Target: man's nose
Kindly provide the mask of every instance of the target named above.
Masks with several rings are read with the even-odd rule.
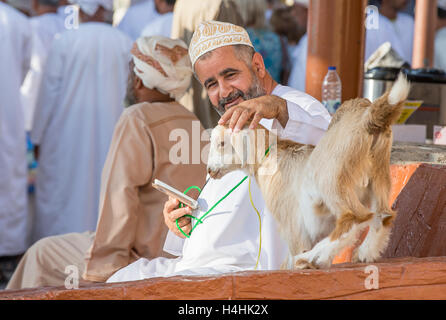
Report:
[[[231,94],[233,90],[231,86],[226,84],[224,82],[220,84],[220,99],[228,98],[227,97]]]

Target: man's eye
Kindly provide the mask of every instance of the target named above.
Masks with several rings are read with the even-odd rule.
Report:
[[[214,82],[210,83],[209,83],[207,87],[207,89],[214,87],[215,87],[216,83]]]
[[[230,73],[226,75],[226,78],[232,78],[237,74],[235,73]]]

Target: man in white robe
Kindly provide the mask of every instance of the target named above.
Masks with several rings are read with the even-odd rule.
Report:
[[[29,247],[29,237],[27,209],[27,176],[26,143],[23,108],[20,97],[20,88],[29,67],[31,51],[31,33],[28,18],[12,7],[0,1],[0,37],[2,45],[0,47],[0,257],[20,255]]]
[[[136,40],[141,34],[143,30],[148,24],[152,22],[158,18],[162,15],[172,11],[176,0],[146,0],[138,3],[129,7],[126,13],[118,25],[118,28],[128,34],[132,39],[132,40]]]
[[[30,69],[21,88],[22,97],[25,111],[25,126],[27,131],[31,131],[33,115],[42,77],[42,73],[45,67],[48,52],[54,37],[64,31],[64,20],[62,16],[57,13],[59,0],[33,0],[33,10],[36,15],[30,19],[32,34],[32,55]]]
[[[365,61],[384,43],[388,41],[391,43],[392,47],[404,60],[410,64],[412,63],[413,42],[414,32],[414,19],[409,15],[402,12],[401,11],[408,6],[408,0],[380,0],[378,23],[371,23],[366,29]]]
[[[112,10],[112,0],[72,0],[80,5],[79,16],[82,22],[77,29],[69,30],[53,41],[49,54],[36,107],[31,135],[32,142],[38,147],[38,166],[36,180],[36,213],[33,234],[33,241],[44,237],[72,232],[82,232],[95,229],[97,219],[101,172],[115,125],[123,109],[123,101],[125,96],[128,71],[129,52],[131,47],[131,40],[122,32],[103,22],[106,16],[105,9]]]
[[[180,257],[175,259],[159,258],[150,260],[142,258],[115,273],[107,282],[130,281],[153,277],[180,275],[205,275],[248,270],[268,270],[279,269],[288,254],[288,246],[278,233],[276,223],[266,207],[260,191],[254,179],[250,183],[246,180],[211,212],[186,240],[175,224],[176,219],[182,217],[183,221],[179,226],[186,234],[190,232],[191,226],[183,216],[190,213],[199,218],[241,181],[245,174],[239,170],[226,175],[220,180],[209,179],[198,199],[199,207],[198,212],[192,212],[190,208],[177,209],[178,201],[172,198],[166,203],[164,213],[170,231],[166,240],[164,250]],[[191,41],[189,52],[196,76],[205,88],[213,105],[220,114],[225,113],[219,123],[227,122],[232,129],[239,130],[248,119],[252,119],[252,126],[259,122],[269,130],[276,129],[280,138],[286,138],[302,143],[316,144],[325,132],[331,119],[325,108],[314,98],[306,94],[278,84],[272,78],[266,70],[261,55],[255,53],[246,31],[241,27],[226,23],[211,21],[199,25]],[[259,224],[259,219],[250,201],[250,193],[261,218],[261,231]],[[263,236],[260,244],[260,231]]]
[[[141,36],[146,37],[154,36],[158,35],[168,37],[170,38],[172,28],[173,18],[173,12],[168,12],[164,14],[163,14],[158,17],[152,22],[145,26],[141,34]]]

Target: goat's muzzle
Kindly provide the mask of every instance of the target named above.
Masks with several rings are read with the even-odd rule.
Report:
[[[214,170],[210,168],[207,169],[209,175],[210,175],[211,178],[215,179],[219,179],[221,178],[220,169]]]

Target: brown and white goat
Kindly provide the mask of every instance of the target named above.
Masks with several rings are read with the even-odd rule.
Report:
[[[353,254],[352,261],[372,262],[378,258],[387,245],[391,226],[395,213],[389,206],[389,198],[391,185],[390,174],[390,156],[392,141],[391,126],[399,116],[410,89],[410,84],[401,74],[392,89],[373,103],[366,99],[355,99],[345,102],[335,114],[326,133],[316,146],[304,145],[287,140],[279,140],[271,146],[268,142],[277,138],[262,127],[255,130],[244,129],[238,133],[229,134],[227,128],[218,125],[212,132],[210,151],[208,162],[208,171],[212,177],[219,178],[231,171],[241,169],[256,178],[267,207],[278,222],[280,232],[289,245],[290,255],[287,264],[288,268],[325,268],[330,266],[333,259],[343,248],[354,245],[363,230],[368,229],[366,238]]]

